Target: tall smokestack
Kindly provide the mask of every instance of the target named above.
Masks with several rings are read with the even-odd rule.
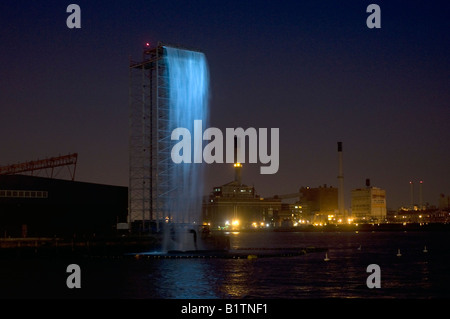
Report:
[[[238,147],[240,148],[240,145],[238,146],[238,139],[235,135],[234,140],[234,162],[235,178],[235,182],[237,182],[240,186],[242,183],[241,176],[241,172],[242,164],[238,162],[237,157],[237,155]]]
[[[410,208],[413,209],[414,209],[414,188],[413,183],[414,182],[410,181]]]
[[[423,181],[420,181],[419,188],[419,210],[422,210],[423,208],[423,190],[422,192],[423,185]]]
[[[370,179],[367,178],[366,180],[366,184],[365,182],[367,188],[371,187],[370,186]]]
[[[347,219],[345,214],[344,199],[344,186],[343,165],[342,143],[343,142],[338,142],[338,159],[339,163],[338,182],[338,203],[339,215],[342,216],[344,221]]]

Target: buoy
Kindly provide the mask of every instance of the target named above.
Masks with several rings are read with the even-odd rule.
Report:
[[[328,257],[327,252],[325,255],[324,261],[329,261],[330,259]]]
[[[398,257],[402,256],[401,251],[400,253],[400,249],[399,248],[396,256]]]
[[[425,246],[423,250],[424,253],[427,253],[428,251],[426,245]]]

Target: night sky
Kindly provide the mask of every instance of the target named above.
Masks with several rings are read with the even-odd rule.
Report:
[[[77,152],[79,156],[76,177],[80,181],[128,186],[128,127],[129,59],[141,60],[143,43],[168,42],[200,49],[208,59],[211,81],[210,125],[221,129],[241,127],[280,128],[280,168],[276,175],[259,175],[260,164],[244,164],[242,182],[254,186],[261,197],[296,192],[302,186],[337,185],[338,164],[337,141],[343,141],[346,208],[350,208],[350,190],[364,186],[366,178],[371,178],[372,185],[386,189],[388,209],[410,204],[409,181],[424,181],[424,202],[437,205],[440,192],[450,196],[450,62],[450,9],[446,1],[150,1],[5,1],[0,3],[0,71],[0,165],[8,164]],[[231,163],[208,165],[206,189],[229,182],[234,177]],[[68,29],[66,7],[74,2],[81,7],[81,29]],[[366,7],[375,2],[381,7],[381,29],[368,29]]]

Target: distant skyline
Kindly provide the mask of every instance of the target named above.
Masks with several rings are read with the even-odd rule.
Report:
[[[200,49],[207,57],[211,80],[210,125],[223,130],[228,127],[280,128],[280,161],[277,175],[259,175],[260,164],[243,164],[242,182],[254,186],[261,197],[293,193],[303,186],[317,187],[324,184],[337,187],[338,164],[337,141],[343,141],[345,205],[349,210],[351,189],[364,187],[366,178],[370,178],[372,185],[386,190],[388,208],[395,209],[410,202],[410,181],[423,181],[423,202],[437,206],[440,192],[450,196],[450,89],[450,34],[448,3],[443,1],[348,1],[344,3],[332,1],[259,1],[255,3],[236,1],[132,1],[57,1],[33,2],[5,0],[0,5],[1,40],[0,123],[0,165],[4,165],[78,152],[77,181],[128,186],[128,67],[130,59],[141,60],[143,43],[176,43]],[[232,164],[212,164],[207,166],[206,190],[230,182],[234,177]],[[375,2],[381,7],[381,29],[368,29],[366,7]],[[68,29],[66,8],[72,2],[81,7],[81,29]]]

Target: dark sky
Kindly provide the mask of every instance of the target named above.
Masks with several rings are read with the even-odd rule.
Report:
[[[437,205],[440,192],[450,196],[450,83],[449,6],[447,1],[176,1],[5,1],[0,3],[0,137],[0,165],[78,152],[77,180],[127,186],[128,182],[128,73],[129,57],[139,61],[144,41],[176,43],[202,50],[208,59],[211,81],[210,125],[224,130],[228,127],[280,128],[280,168],[276,175],[259,175],[260,164],[244,165],[243,182],[254,186],[262,196],[295,192],[302,186],[337,185],[337,141],[343,141],[346,206],[350,207],[350,190],[363,186],[367,177],[373,185],[386,189],[388,208],[409,204],[409,181],[424,180],[424,201]],[[232,165],[208,165],[207,189],[233,179]],[[371,2],[381,6],[381,29],[368,29],[366,8]],[[66,7],[74,2],[81,7],[81,29],[68,29]]]

